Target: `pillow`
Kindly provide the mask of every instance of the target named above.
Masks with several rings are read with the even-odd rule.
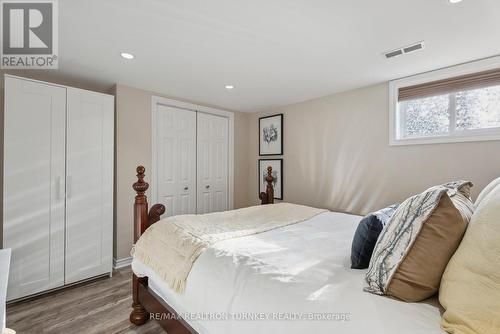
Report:
[[[449,260],[459,245],[473,212],[473,204],[469,196],[472,183],[464,181],[459,181],[434,187],[408,199],[399,206],[386,228],[382,232],[375,247],[366,278],[368,286],[365,290],[372,293],[391,296],[409,302],[417,302],[428,298],[437,293],[442,275]]]
[[[500,185],[500,177],[499,177],[488,184],[480,193],[476,200],[475,204],[475,208],[477,208],[480,203],[493,189],[499,185]]]
[[[473,215],[468,229],[465,234],[462,242],[450,261],[443,276],[439,293],[439,301],[445,309],[441,325],[447,331],[451,333],[467,333],[496,334],[500,332],[500,184],[493,188],[482,198]]]
[[[373,251],[378,238],[382,230],[387,224],[399,205],[399,203],[372,213],[363,218],[358,225],[353,240],[351,250],[351,269],[364,269],[368,268]]]

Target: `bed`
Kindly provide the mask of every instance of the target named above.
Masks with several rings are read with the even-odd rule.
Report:
[[[360,216],[331,212],[324,212],[302,222],[261,233],[218,242],[200,255],[194,264],[188,277],[185,291],[181,294],[175,292],[148,266],[135,258],[132,263],[133,274],[133,310],[129,319],[135,324],[140,325],[146,322],[150,317],[158,321],[169,334],[184,333],[215,334],[294,333],[314,332],[319,333],[364,333],[379,334],[396,333],[421,334],[445,333],[440,329],[441,309],[436,299],[431,299],[421,303],[407,303],[363,292],[365,270],[350,270],[350,246]],[[147,184],[144,180],[144,168],[138,168],[138,182],[133,186],[137,193],[135,207],[136,238],[138,238],[150,224],[154,224],[165,209],[162,205],[154,205],[148,215],[146,196]],[[273,202],[271,178],[265,193],[260,194],[262,202],[267,205]]]

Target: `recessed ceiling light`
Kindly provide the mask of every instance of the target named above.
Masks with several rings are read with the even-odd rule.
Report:
[[[451,4],[455,4],[460,2],[464,0],[448,0]]]
[[[234,87],[233,85],[225,85],[225,87],[227,90],[231,90],[235,88]]]
[[[125,59],[129,60],[134,59],[134,55],[130,54],[131,53],[122,52],[121,54],[121,58],[122,57]]]

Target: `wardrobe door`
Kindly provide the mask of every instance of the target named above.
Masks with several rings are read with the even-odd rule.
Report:
[[[67,101],[67,160],[66,191],[66,247],[65,270],[65,283],[68,284],[91,277],[111,272],[112,264],[113,185],[114,101],[112,96],[72,88],[68,88]]]
[[[156,108],[155,123],[156,129],[154,138],[155,142],[153,146],[155,150],[154,154],[156,163],[155,182],[156,202],[164,204],[166,208],[165,216],[196,213],[196,112],[188,110],[176,108],[159,104]]]
[[[64,195],[66,89],[42,83],[10,77],[5,77],[4,170],[3,217],[3,248],[12,248],[12,253],[8,294],[8,301],[61,286],[64,282]]]
[[[197,119],[197,191],[198,195],[197,202],[197,213],[205,213],[228,210],[228,118],[205,113],[197,112]]]

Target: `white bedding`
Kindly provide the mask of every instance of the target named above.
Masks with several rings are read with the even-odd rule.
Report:
[[[222,241],[209,248],[197,259],[189,275],[185,292],[181,294],[175,293],[149,268],[135,259],[131,265],[137,276],[149,276],[149,286],[180,314],[186,316],[186,320],[199,334],[247,334],[266,333],[281,334],[326,333],[355,334],[365,333],[376,334],[422,334],[445,333],[440,328],[440,309],[435,299],[425,303],[406,303],[363,292],[365,270],[350,270],[350,248],[354,232],[361,217],[328,211],[305,222],[255,235]],[[207,317],[226,318],[231,320],[207,320]],[[324,320],[304,320],[310,317],[320,317]],[[244,317],[253,317],[257,320],[243,320]]]

